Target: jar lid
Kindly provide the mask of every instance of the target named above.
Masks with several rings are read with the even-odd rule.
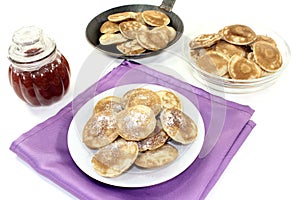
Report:
[[[40,60],[44,58],[52,53],[56,47],[54,40],[53,40],[45,35],[44,36],[43,30],[35,26],[29,26],[27,27],[23,27],[18,30],[14,32],[12,39],[12,43],[9,49],[8,54],[9,52],[9,57],[13,62],[24,63],[28,63]]]

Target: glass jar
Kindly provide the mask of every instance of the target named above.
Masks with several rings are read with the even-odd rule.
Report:
[[[70,79],[70,69],[69,64],[65,57],[57,50],[55,42],[44,34],[42,29],[34,26],[27,27],[24,27],[18,30],[13,34],[12,43],[8,51],[11,64],[8,71],[9,79],[10,83],[18,97],[32,106],[41,106],[50,105],[61,99],[66,93],[68,91]]]

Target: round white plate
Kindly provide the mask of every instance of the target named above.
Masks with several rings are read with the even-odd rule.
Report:
[[[190,166],[199,154],[203,144],[205,132],[203,120],[199,112],[192,102],[189,101],[186,97],[171,89],[156,85],[146,84],[130,84],[128,85],[120,86],[110,89],[99,94],[87,102],[75,115],[70,125],[68,133],[68,147],[72,158],[79,168],[89,176],[101,182],[115,186],[126,187],[143,187],[158,184],[166,181],[178,175]],[[110,178],[103,177],[96,173],[92,166],[91,159],[96,150],[89,149],[82,141],[81,134],[86,122],[92,114],[94,107],[99,100],[107,96],[112,95],[121,97],[126,92],[131,89],[137,88],[139,87],[147,88],[156,91],[164,89],[174,92],[181,99],[183,107],[183,111],[193,119],[197,125],[199,132],[196,140],[192,143],[188,145],[183,145],[171,142],[178,150],[179,154],[176,160],[168,165],[154,169],[142,169],[133,165],[132,167],[118,177]]]

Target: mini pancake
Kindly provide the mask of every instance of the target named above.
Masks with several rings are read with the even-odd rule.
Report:
[[[168,108],[170,109],[165,109],[161,112],[160,117],[161,123],[164,130],[173,140],[182,144],[187,144],[191,143],[196,140],[198,133],[198,129],[196,124],[188,115],[181,111],[175,108]]]
[[[169,138],[168,134],[164,131],[161,125],[161,123],[159,119],[157,119],[156,122],[156,126],[154,130],[149,136],[142,140],[137,142],[139,149],[140,153],[141,152],[149,150],[153,150],[158,148],[165,144]]]
[[[206,53],[210,51],[215,51],[215,45],[210,46],[212,47],[206,47],[202,48],[192,49],[190,50],[190,54],[191,58],[195,61],[205,54]]]
[[[260,67],[258,66],[252,61],[240,56],[236,55],[235,55],[233,56],[232,56],[229,62],[228,69],[231,78],[236,79],[245,80],[259,78],[262,76],[262,71]]]
[[[141,46],[137,41],[138,40],[132,40],[125,42],[117,45],[116,47],[122,54],[130,56],[139,55],[146,51],[146,49]]]
[[[182,104],[180,98],[174,93],[170,91],[166,90],[161,90],[156,92],[160,98],[161,100],[161,105],[162,109],[169,108],[176,108],[180,110],[182,110]]]
[[[237,25],[232,25],[224,27],[223,30],[223,39],[228,42],[233,44],[240,45],[246,45],[251,43],[255,41],[256,39],[256,33],[249,27],[244,25],[236,24]]]
[[[122,97],[121,99],[122,103],[122,107],[126,109],[127,108],[138,105],[144,105],[150,107],[153,111],[155,115],[158,115],[161,110],[161,101],[159,96],[153,91],[149,89],[145,88],[136,88],[126,92]]]
[[[150,107],[142,105],[135,105],[137,106],[128,107],[128,108],[117,113],[116,117],[118,130],[118,134],[123,138],[127,140],[138,141],[144,139],[150,135],[154,130],[156,126],[156,121],[154,113]]]
[[[119,28],[122,34],[125,38],[131,39],[135,39],[136,37],[137,32],[141,30],[148,30],[148,27],[145,25],[141,23],[136,21],[130,20],[131,21],[126,21],[122,22],[119,24]]]
[[[275,46],[277,46],[277,45],[274,39],[268,36],[264,35],[257,35],[257,37],[255,41],[256,42],[260,41],[264,41],[269,43]]]
[[[155,27],[151,30],[154,31],[160,31],[167,35],[168,37],[168,42],[170,42],[175,39],[176,35],[176,31],[173,27],[169,26],[162,26],[158,27]]]
[[[103,23],[100,28],[100,32],[103,33],[115,33],[119,31],[119,24],[109,21],[107,21]]]
[[[112,22],[119,22],[129,19],[134,18],[136,14],[135,12],[122,12],[118,13],[112,14],[108,16],[108,20]]]
[[[222,76],[227,73],[228,69],[227,70],[228,66],[229,58],[223,54],[219,52],[213,51],[211,51],[207,52],[202,56],[195,60],[198,67],[209,73],[219,76]]]
[[[106,33],[102,35],[101,35],[99,39],[100,44],[105,45],[117,44],[127,41],[128,39],[124,37],[121,33]]]
[[[246,55],[246,51],[243,47],[235,45],[234,45],[223,40],[221,40],[217,42],[215,46],[216,51],[219,52],[223,53],[225,55],[230,58],[231,56],[235,55],[239,55],[243,57],[247,56]]]
[[[153,150],[158,148],[165,144],[169,138],[169,137],[165,132],[162,127],[160,120],[157,120],[156,126],[153,132],[146,138],[142,140],[137,142],[139,149],[140,153],[141,152],[148,150]]]
[[[127,141],[123,139],[118,139],[112,143],[105,146],[99,149],[93,156],[91,161],[93,165],[93,167],[98,174],[104,177],[116,177],[120,175],[124,172],[130,167],[132,166],[138,155],[138,147],[136,143],[136,142],[131,141]]]
[[[141,23],[145,25],[146,24],[142,17],[142,12],[135,12],[134,16],[133,17],[134,20]]]
[[[116,96],[108,96],[99,100],[94,107],[94,113],[105,111],[107,111],[118,112],[122,110],[121,102],[121,98]]]
[[[222,35],[221,35],[217,33],[213,33],[211,34],[202,34],[196,37],[191,41],[190,40],[189,47],[192,49],[196,49],[201,47],[201,48],[205,47],[209,47],[213,45],[222,38]]]
[[[146,10],[142,12],[142,17],[145,22],[149,25],[154,26],[164,26],[169,24],[170,22],[170,18],[164,13],[160,11],[156,10]]]
[[[118,133],[116,131],[116,117],[114,112],[108,111],[101,111],[103,112],[98,112],[93,114],[89,119],[85,125],[82,134],[82,139],[84,144],[88,147],[92,149],[97,149],[106,145],[112,142],[118,137]]]
[[[158,148],[165,144],[168,141],[169,137],[166,133],[166,132],[162,130],[156,133],[151,134],[146,138],[142,140],[137,142],[139,147],[139,151],[142,152],[148,150],[153,150]]]
[[[139,31],[136,36],[136,38],[139,44],[146,49],[153,51],[156,51],[164,48],[167,47],[167,46],[169,42],[169,36],[165,33],[161,31],[157,31],[147,30],[149,31],[142,30],[144,31]]]
[[[257,64],[263,69],[268,72],[275,72],[282,67],[282,59],[281,54],[278,48],[275,46],[267,42],[261,41],[258,42],[255,42],[253,45],[253,50],[254,58]]]
[[[155,168],[167,165],[168,164],[175,160],[178,156],[178,150],[173,146],[169,144],[164,144],[164,145],[157,149],[149,151],[144,152],[139,154],[139,155],[135,161],[135,165],[136,165],[143,168]]]

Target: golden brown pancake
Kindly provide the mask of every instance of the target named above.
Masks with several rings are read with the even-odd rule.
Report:
[[[277,45],[274,39],[268,36],[264,35],[257,35],[255,42],[262,41],[267,42],[275,46],[277,46]]]
[[[196,63],[198,67],[207,72],[218,76],[222,76],[226,74],[228,70],[228,64],[229,58],[223,54],[219,52],[213,51],[208,51],[202,56],[196,59]]]
[[[143,168],[155,168],[167,165],[169,163],[170,163],[175,160],[178,156],[178,150],[173,146],[169,144],[164,144],[164,145],[157,149],[149,151],[144,152],[139,154],[139,155],[135,161],[135,165],[136,165]]]
[[[136,142],[131,141],[127,141],[123,139],[118,139],[112,143],[105,146],[101,148],[96,152],[92,158],[92,163],[95,170],[98,174],[104,177],[115,177],[120,175],[128,169],[135,161],[138,155],[138,147],[136,143]]]
[[[221,40],[217,42],[215,46],[216,51],[219,52],[223,53],[225,55],[230,58],[231,56],[235,55],[239,55],[243,57],[247,56],[246,55],[246,51],[243,47],[229,43],[223,40]]]
[[[258,66],[252,61],[240,56],[236,55],[232,56],[229,62],[228,69],[231,78],[236,79],[240,79],[245,80],[258,78],[262,76],[262,71],[260,67]]]
[[[138,22],[142,23],[142,24],[146,25],[146,24],[142,17],[142,12],[135,12],[134,16],[133,14],[133,19]]]
[[[139,105],[144,105],[150,107],[153,111],[156,116],[161,110],[161,101],[159,96],[153,91],[149,89],[145,88],[136,88],[126,92],[123,96],[121,100],[122,102],[122,107],[126,109],[132,106]]]
[[[170,18],[164,13],[160,11],[156,10],[146,10],[142,12],[142,17],[145,22],[149,25],[154,26],[165,26],[169,24],[170,22]]]
[[[160,98],[161,100],[161,105],[162,109],[169,108],[176,108],[180,110],[182,110],[182,104],[180,98],[174,93],[168,90],[161,90],[156,92]]]
[[[213,45],[223,37],[220,34],[216,33],[212,33],[210,34],[202,34],[196,37],[189,43],[190,49],[196,49],[201,47],[201,48],[205,47],[209,47]]]
[[[169,26],[161,26],[159,27],[154,27],[152,30],[152,32],[158,31],[159,32],[164,32],[162,33],[168,36],[168,42],[170,42],[175,39],[176,35],[176,31],[173,27]]]
[[[114,112],[110,111],[102,111],[100,112],[94,113],[89,119],[85,125],[82,134],[82,139],[84,144],[88,147],[92,149],[97,149],[106,145],[110,143],[115,140],[118,136],[118,134],[116,131],[116,117]]]
[[[100,112],[108,110],[109,111],[118,112],[122,110],[121,102],[121,98],[116,96],[106,96],[98,101],[94,107],[94,113]]]
[[[198,59],[206,53],[210,51],[215,51],[215,45],[210,46],[212,47],[206,47],[202,48],[192,49],[190,51],[190,55],[192,59],[196,62],[197,58]]]
[[[188,115],[181,111],[177,109],[173,108],[168,108],[170,109],[165,109],[161,112],[160,117],[161,123],[164,130],[173,140],[182,144],[187,144],[191,143],[196,140],[198,133],[198,129],[196,124]]]
[[[141,46],[137,41],[138,40],[131,40],[126,42],[125,42],[117,45],[116,48],[123,54],[128,56],[132,56],[139,55],[145,52],[147,50]]]
[[[142,105],[136,105],[127,108],[119,112],[116,117],[118,130],[118,134],[123,138],[127,140],[138,141],[144,139],[150,135],[154,130],[156,126],[156,121],[154,113],[150,107]]]
[[[281,54],[278,48],[275,46],[269,43],[270,42],[258,41],[260,42],[255,42],[253,45],[253,52],[254,58],[257,64],[263,69],[268,72],[275,72],[282,67],[282,59]]]
[[[136,36],[136,38],[139,44],[146,49],[153,51],[156,51],[164,48],[167,47],[167,46],[169,42],[169,36],[165,33],[161,31],[149,30],[142,30],[144,31],[139,31]]]
[[[223,30],[223,39],[228,42],[233,44],[240,45],[246,45],[251,43],[255,41],[256,39],[256,33],[249,27],[244,25],[236,24],[237,25],[232,25],[224,27]]]
[[[104,45],[108,45],[117,44],[127,41],[128,39],[124,37],[121,33],[106,33],[102,35],[101,35],[99,39],[100,44]]]
[[[136,37],[137,32],[139,32],[141,30],[148,30],[148,27],[145,25],[141,23],[136,21],[130,20],[131,21],[126,21],[122,22],[119,24],[119,28],[123,36],[128,39],[135,39]]]
[[[115,33],[119,31],[119,25],[120,24],[109,21],[107,21],[103,23],[100,28],[100,32],[103,33]]]
[[[153,132],[146,138],[142,140],[137,142],[139,149],[140,153],[141,152],[148,150],[153,150],[158,148],[166,143],[169,138],[169,137],[165,132],[162,127],[160,120],[157,120],[156,126]]]
[[[108,20],[112,22],[119,22],[129,19],[134,18],[136,14],[134,13],[136,12],[122,12],[118,13],[112,14],[108,16]]]

